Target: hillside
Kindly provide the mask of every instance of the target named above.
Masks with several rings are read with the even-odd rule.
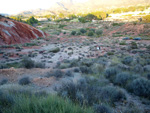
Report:
[[[121,7],[127,7],[133,5],[141,5],[150,4],[150,0],[121,0],[122,1],[118,0],[104,0],[106,1],[100,0],[89,0],[86,2],[77,2],[73,0],[63,0],[59,2],[56,2],[53,6],[48,9],[41,9],[26,11],[22,12],[19,14],[17,15],[40,15],[53,14],[61,12],[76,13],[81,13],[94,11],[98,10],[102,10],[105,11],[109,9]]]
[[[6,18],[2,16],[0,16],[0,45],[10,44],[14,44],[21,43],[30,42],[31,39],[35,39],[39,37],[46,37],[46,33],[44,33],[44,32],[33,27],[27,24],[16,21]]]

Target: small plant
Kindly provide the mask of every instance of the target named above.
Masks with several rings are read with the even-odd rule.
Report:
[[[131,49],[138,49],[138,47],[136,43],[137,42],[131,42]]]
[[[28,57],[24,57],[22,61],[23,68],[24,67],[28,69],[34,68],[34,64],[35,62]]]
[[[103,31],[99,29],[97,30],[96,31],[97,36],[98,35],[102,35],[103,33]]]
[[[7,83],[8,81],[9,80],[5,78],[0,81],[0,85],[3,85]]]
[[[128,65],[132,63],[133,61],[133,57],[129,56],[127,57],[125,57],[122,61],[122,63]]]
[[[114,55],[114,53],[112,52],[107,52],[108,55]]]
[[[94,35],[93,31],[89,31],[88,34],[88,36],[93,36]]]
[[[51,71],[53,72],[48,72],[46,76],[47,77],[52,77],[53,76],[59,78],[63,77],[65,74],[64,72],[63,72],[59,69],[55,70]]]
[[[87,31],[83,28],[81,28],[80,31],[82,33],[86,33]]]
[[[31,83],[30,78],[28,77],[24,77],[20,79],[18,83],[21,85],[27,85]]]
[[[72,31],[71,34],[72,35],[76,35],[76,31]]]
[[[114,80],[114,78],[119,72],[118,68],[112,67],[110,68],[109,68],[105,70],[105,74],[106,78],[111,79],[109,80]]]

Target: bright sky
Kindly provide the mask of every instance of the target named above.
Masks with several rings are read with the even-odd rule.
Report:
[[[60,0],[2,0],[0,3],[1,4],[0,9],[0,13],[12,14],[16,14],[22,11],[24,11],[34,9],[40,8],[45,9],[50,8],[55,2],[62,1]],[[84,2],[89,0],[72,0],[78,2]]]

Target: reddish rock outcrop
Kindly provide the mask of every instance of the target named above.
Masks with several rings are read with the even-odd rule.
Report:
[[[13,20],[7,18],[1,17],[0,18],[0,45],[12,44],[23,43],[30,42],[31,39],[35,39],[39,37],[42,37],[44,38],[48,35],[42,31],[35,28],[27,24]]]

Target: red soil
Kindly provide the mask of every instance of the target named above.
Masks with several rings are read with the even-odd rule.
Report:
[[[15,21],[10,19],[5,18],[1,17],[3,18],[0,18],[0,45],[12,44],[23,43],[30,42],[31,39],[35,39],[39,37],[43,37],[43,38],[49,35],[47,35],[47,34],[27,24],[20,22]]]

